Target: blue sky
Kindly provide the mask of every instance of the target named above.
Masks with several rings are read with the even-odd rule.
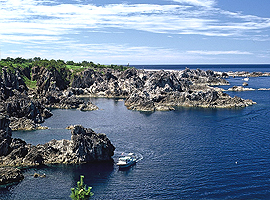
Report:
[[[42,58],[81,61],[85,60],[103,64],[217,64],[246,63],[250,64],[259,63],[270,63],[270,0],[264,0],[153,0],[149,1],[143,0],[129,0],[125,1],[115,0],[16,0],[0,0],[0,36],[1,58],[14,57],[32,58],[38,56]]]

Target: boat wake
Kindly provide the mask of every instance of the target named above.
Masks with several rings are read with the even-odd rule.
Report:
[[[139,153],[136,153],[137,162],[141,161],[142,159],[143,161],[143,155]]]

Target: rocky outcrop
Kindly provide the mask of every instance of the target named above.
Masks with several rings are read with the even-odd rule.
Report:
[[[42,126],[39,124],[34,123],[34,121],[30,119],[28,119],[25,117],[20,118],[14,117],[10,117],[10,125],[9,125],[12,131],[23,130],[29,131],[33,130],[48,129],[48,127],[44,126]]]
[[[11,136],[12,136],[11,130],[9,127],[9,121],[8,117],[1,114],[0,115],[0,158],[4,158],[5,156],[9,155],[12,150],[12,140]],[[20,181],[21,180],[24,178],[20,170],[10,167],[0,167],[0,185],[7,184]]]
[[[256,90],[252,88],[247,88],[240,86],[233,86],[233,87],[228,89],[228,91],[238,91],[236,92],[245,91],[252,91]]]
[[[254,72],[242,71],[238,71],[236,72],[227,72],[228,76],[235,77],[257,77],[266,76],[270,76],[270,73],[268,72]]]
[[[63,90],[66,89],[69,83],[70,82],[66,79],[67,77],[67,72],[63,67],[62,71],[59,72],[55,67],[51,67],[51,69],[49,70],[43,67],[33,67],[31,71],[32,72],[32,76],[31,80],[36,81],[37,81],[37,92],[40,94],[45,93],[49,91],[59,90]]]
[[[26,143],[20,139],[12,139],[9,145],[9,151],[4,156],[0,157],[0,166],[36,166],[42,164],[54,164],[58,163],[67,164],[77,164],[89,162],[100,162],[102,161],[111,163],[115,148],[105,134],[99,134],[95,133],[92,129],[82,127],[81,125],[77,125],[72,128],[71,135],[71,140],[53,140],[45,144],[34,146]]]
[[[2,68],[2,76],[0,79],[0,113],[8,116],[11,121],[10,125],[13,130],[28,130],[43,129],[47,127],[41,127],[40,123],[43,123],[45,119],[53,116],[49,109],[53,108],[70,109],[79,109],[83,111],[97,110],[98,108],[90,102],[86,102],[78,98],[73,94],[71,89],[63,91],[63,89],[66,89],[69,82],[64,79],[62,74],[61,74],[54,68],[50,71],[42,67],[33,67],[30,74],[30,69],[25,69],[23,72],[16,68],[15,72],[8,72],[8,68]],[[37,82],[37,91],[28,90],[28,89],[23,80],[22,76],[28,77]]]
[[[4,185],[11,184],[11,183],[18,182],[24,179],[24,177],[20,169],[15,168],[11,167],[0,167],[0,185]]]
[[[145,111],[166,110],[174,110],[175,107],[185,106],[186,107],[194,107],[217,108],[224,108],[243,107],[251,105],[255,103],[250,100],[246,100],[236,97],[231,97],[220,90],[208,86],[211,85],[229,84],[226,81],[217,76],[211,71],[193,70],[187,69],[183,71],[171,72],[158,71],[151,74],[151,76],[146,82],[143,89],[135,91],[126,99],[125,104],[128,109]]]

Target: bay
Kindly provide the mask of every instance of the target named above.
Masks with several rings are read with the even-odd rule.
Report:
[[[260,91],[256,90],[243,92],[226,92],[232,96],[236,95],[248,99],[255,100],[257,104],[249,107],[238,109],[213,109],[191,108],[180,108],[175,111],[149,113],[127,110],[122,99],[91,98],[91,101],[98,106],[100,110],[88,112],[83,112],[76,110],[53,110],[53,116],[45,121],[44,125],[51,129],[47,130],[13,132],[13,137],[19,137],[34,145],[47,142],[53,139],[70,139],[70,131],[65,129],[69,125],[80,124],[93,130],[107,135],[116,148],[114,157],[115,161],[124,152],[134,152],[140,156],[140,161],[127,171],[119,171],[116,165],[103,163],[78,165],[56,165],[49,167],[32,168],[25,170],[25,179],[19,184],[0,189],[0,199],[68,199],[71,192],[70,188],[75,187],[81,173],[85,176],[84,182],[93,188],[94,195],[91,199],[270,199],[270,193],[270,127],[269,123],[270,113],[270,91]],[[257,77],[249,79],[249,86],[255,88],[270,87],[270,77]],[[241,78],[230,78],[231,86],[223,86],[225,89],[234,85],[241,85],[243,81]],[[46,178],[35,179],[32,175],[36,172],[41,174],[46,173]],[[269,68],[256,68],[257,71],[270,71]]]

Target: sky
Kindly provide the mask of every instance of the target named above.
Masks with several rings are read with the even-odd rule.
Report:
[[[270,0],[264,0],[140,0],[98,0],[0,0],[0,58],[12,57],[57,59],[80,62],[84,60],[102,64],[128,64],[132,65],[145,64],[270,64]]]

